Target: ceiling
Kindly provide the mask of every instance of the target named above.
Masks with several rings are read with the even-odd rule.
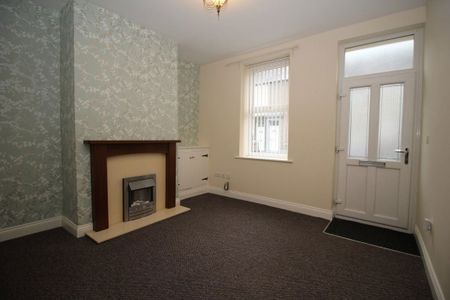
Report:
[[[229,0],[222,12],[219,21],[214,10],[206,10],[201,0],[88,0],[91,2],[115,12],[137,23],[145,26],[164,36],[175,40],[179,46],[179,55],[182,59],[200,64],[207,63],[255,49],[271,45],[294,38],[300,38],[339,27],[425,5],[425,0],[248,0]]]

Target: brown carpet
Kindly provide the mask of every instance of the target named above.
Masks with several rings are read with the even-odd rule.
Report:
[[[323,234],[327,221],[281,210],[214,195],[208,194],[183,201],[183,205],[190,207],[192,211],[134,232],[99,245],[86,238],[76,239],[61,229],[57,229],[5,242],[0,244],[0,299],[30,298],[105,299],[339,299],[432,299],[421,258],[402,254]]]

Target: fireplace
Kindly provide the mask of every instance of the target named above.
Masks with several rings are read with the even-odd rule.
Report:
[[[101,243],[124,234],[167,219],[189,211],[190,209],[176,204],[176,143],[181,142],[178,140],[112,140],[85,140],[84,143],[90,146],[91,175],[92,193],[92,211],[93,231],[86,234],[97,243]],[[114,182],[119,181],[116,192],[114,197],[118,197],[112,206],[115,208],[110,211],[109,207],[108,190],[108,165],[107,160],[112,157],[123,155],[142,154],[163,154],[165,157],[165,167],[163,161],[162,166],[154,171],[144,167],[145,170],[128,174],[146,174],[155,173],[155,174],[152,194],[146,193],[145,196],[150,198],[149,203],[153,198],[154,208],[153,212],[150,216],[129,222],[122,222],[121,212],[116,216],[123,202],[123,190],[121,194],[120,188],[128,192],[128,189],[135,191],[139,189],[137,185],[128,184],[123,189],[123,180],[125,175],[115,178]],[[147,192],[152,189],[150,180],[142,185]],[[157,201],[159,206],[163,205],[166,208],[160,207],[156,208],[156,193],[158,197]],[[159,171],[161,168],[165,170],[165,175]],[[155,185],[160,185],[157,193]],[[110,225],[110,217],[114,219]]]
[[[156,208],[156,174],[151,174],[143,176],[123,178],[123,220],[128,221],[135,220],[149,215],[155,212]]]
[[[109,228],[108,196],[107,171],[107,159],[114,156],[143,153],[160,153],[165,154],[166,159],[165,192],[165,209],[176,208],[176,143],[181,142],[177,140],[85,140],[84,143],[90,145],[91,176],[92,204],[92,214],[93,228],[95,232],[100,232]]]

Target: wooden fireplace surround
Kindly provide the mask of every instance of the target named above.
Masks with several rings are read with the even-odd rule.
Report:
[[[109,228],[108,203],[107,170],[107,158],[111,156],[144,153],[163,153],[166,157],[166,177],[165,208],[172,208],[176,206],[176,143],[181,142],[178,140],[85,140],[84,143],[90,145],[91,175],[92,199],[92,211],[93,227],[94,231],[100,231]]]

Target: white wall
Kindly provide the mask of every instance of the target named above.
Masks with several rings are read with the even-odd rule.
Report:
[[[423,114],[421,172],[419,188],[419,197],[417,211],[417,224],[422,236],[435,271],[446,299],[450,299],[450,156],[450,76],[450,0],[428,0],[427,5],[427,22],[425,32],[424,88],[423,107]],[[431,233],[424,230],[423,225],[424,218],[431,218],[435,226]]]
[[[326,209],[331,209],[332,203],[336,107],[338,61],[338,45],[340,41],[392,30],[425,22],[425,8],[422,7],[334,30],[269,48],[202,66],[200,73],[200,94],[199,139],[200,145],[210,145],[210,185],[221,187],[224,180],[213,176],[217,172],[231,174],[231,189],[237,191],[269,197]],[[290,130],[289,155],[293,163],[242,160],[233,158],[239,153],[239,135],[241,76],[239,64],[228,64],[235,61],[257,56],[295,45],[299,45],[291,60]]]

